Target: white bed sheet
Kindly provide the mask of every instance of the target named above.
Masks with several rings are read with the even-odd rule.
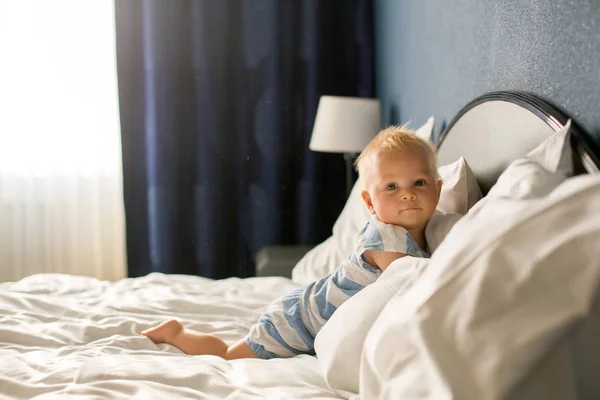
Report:
[[[30,398],[43,399],[59,397],[79,398],[130,398],[159,399],[163,398],[224,399],[268,398],[273,399],[330,399],[339,398],[327,387],[316,358],[309,356],[273,360],[243,359],[228,362],[215,356],[190,356],[167,344],[156,345],[135,332],[175,316],[188,327],[220,335],[228,342],[233,342],[243,337],[269,302],[277,296],[298,286],[286,278],[233,278],[217,281],[192,276],[155,274],[139,278],[125,279],[114,283],[96,280],[92,278],[53,274],[34,275],[15,283],[0,283],[0,398]]]

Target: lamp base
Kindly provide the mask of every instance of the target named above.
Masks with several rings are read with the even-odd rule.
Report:
[[[346,165],[346,191],[347,197],[349,197],[353,186],[352,175],[353,165],[353,161],[356,157],[358,153],[344,153],[344,158]]]

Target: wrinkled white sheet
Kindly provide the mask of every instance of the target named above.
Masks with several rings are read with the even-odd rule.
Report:
[[[337,398],[324,381],[316,358],[308,356],[274,360],[242,359],[228,362],[215,356],[188,356],[168,344],[156,345],[136,332],[173,317],[179,319],[186,327],[217,334],[230,343],[242,338],[269,302],[276,297],[298,286],[286,278],[267,278],[231,279],[216,281],[192,276],[151,274],[143,278],[126,279],[113,283],[85,277],[53,274],[32,275],[16,283],[0,283],[0,398],[112,398],[170,399],[177,398],[206,399],[244,399],[248,398],[291,399],[328,399]]]

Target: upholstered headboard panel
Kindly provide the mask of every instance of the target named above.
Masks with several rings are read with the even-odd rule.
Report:
[[[472,100],[458,112],[440,138],[438,157],[441,165],[450,163],[462,156],[466,158],[478,179],[479,184],[483,192],[487,192],[496,181],[501,172],[514,160],[526,154],[552,133],[561,129],[568,117],[548,103],[529,94],[516,92],[492,92]],[[571,131],[574,164],[576,173],[591,172],[597,173],[600,162],[600,152],[586,134],[576,124],[572,124]]]

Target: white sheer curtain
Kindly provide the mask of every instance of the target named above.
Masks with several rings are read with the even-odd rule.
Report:
[[[15,280],[34,273],[55,272],[94,276],[101,279],[115,280],[124,277],[126,273],[120,132],[118,108],[115,43],[114,0],[0,0],[0,281]]]

